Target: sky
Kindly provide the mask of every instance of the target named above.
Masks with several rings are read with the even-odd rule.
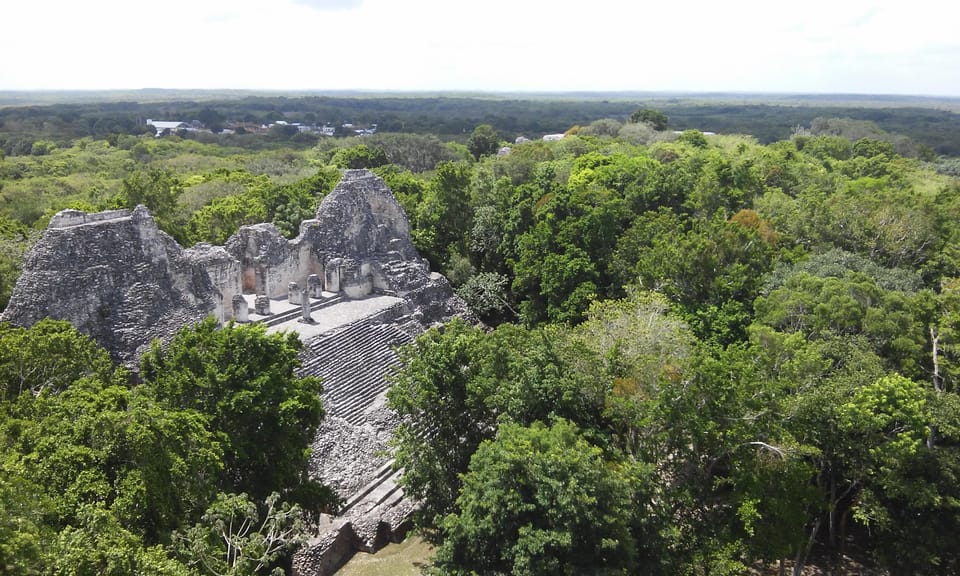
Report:
[[[960,3],[943,0],[729,0],[723,1],[531,0],[5,0],[2,8],[4,53],[0,60],[0,90],[194,89],[444,91],[657,91],[892,94],[960,96]]]

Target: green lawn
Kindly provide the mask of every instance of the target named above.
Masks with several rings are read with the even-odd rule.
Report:
[[[417,536],[410,536],[399,544],[389,544],[375,554],[358,553],[337,572],[337,576],[379,576],[383,575],[398,576],[420,576],[421,568],[428,563],[433,552],[433,547]]]

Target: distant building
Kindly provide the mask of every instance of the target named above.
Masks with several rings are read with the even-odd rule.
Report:
[[[146,124],[155,128],[157,137],[161,135],[166,131],[174,132],[180,130],[189,130],[192,128],[188,123],[180,121],[156,121],[151,119],[147,119]]]
[[[515,144],[519,145],[530,141],[529,139],[523,136],[518,136],[515,140]]]
[[[563,139],[565,135],[561,133],[557,134],[548,134],[543,136],[542,139],[544,141],[558,141]]]
[[[231,129],[235,132],[242,133],[254,134],[266,132],[267,128],[259,123],[249,122],[235,122],[233,123],[228,123],[227,128]]]

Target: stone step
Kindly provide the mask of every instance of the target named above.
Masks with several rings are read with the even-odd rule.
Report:
[[[341,517],[349,511],[358,503],[375,490],[388,479],[395,476],[396,472],[392,470],[394,460],[392,459],[378,469],[374,478],[346,500],[340,512]]]
[[[394,316],[403,310],[400,306],[381,314],[360,320],[309,342],[309,357],[299,372],[321,377],[324,382],[323,398],[328,414],[340,417],[354,424],[361,423],[366,409],[389,385],[386,376],[391,367],[397,363],[396,347],[413,340],[413,327],[403,330],[394,325],[378,323],[381,318]]]

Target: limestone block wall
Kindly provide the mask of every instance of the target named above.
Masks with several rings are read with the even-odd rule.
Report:
[[[146,207],[90,214],[70,209],[53,217],[44,235],[24,261],[24,267],[2,319],[27,327],[47,316],[72,322],[123,361],[135,359],[138,352],[154,338],[166,338],[184,325],[212,314],[223,323],[235,316],[235,297],[244,294],[286,299],[291,282],[315,296],[320,290],[342,293],[347,298],[362,298],[377,290],[399,295],[426,294],[422,289],[433,284],[427,265],[413,246],[405,213],[381,178],[366,170],[347,170],[338,186],[322,200],[315,219],[302,222],[298,239],[287,240],[272,223],[243,226],[221,247],[202,244],[186,250],[158,228]],[[446,317],[460,310],[448,304],[437,307]]]
[[[362,262],[351,259],[345,259],[341,268],[340,277],[340,288],[348,298],[355,299],[362,298],[372,293],[373,288],[372,268],[370,262]]]
[[[293,241],[296,247],[298,255],[298,272],[295,280],[300,286],[304,287],[309,285],[308,278],[312,275],[316,275],[322,278],[324,273],[324,267],[317,253],[309,243],[299,238]]]
[[[48,224],[48,228],[65,228],[85,224],[100,222],[121,218],[130,217],[131,211],[127,209],[121,209],[96,213],[88,213],[77,210],[65,210],[58,213],[52,218]]]
[[[17,325],[28,326],[46,317],[67,320],[83,332],[93,337],[118,360],[127,363],[135,362],[138,350],[145,348],[153,338],[165,338],[189,322],[201,319],[216,309],[217,292],[203,268],[185,256],[183,249],[170,237],[158,229],[148,209],[139,206],[136,210],[87,215],[70,210],[57,216],[25,260],[23,270],[2,318]]]
[[[219,298],[217,298],[215,316],[220,322],[225,322],[234,316],[232,303],[235,296],[243,294],[242,283],[242,273],[240,262],[233,257],[222,247],[201,243],[185,251],[186,257],[203,268],[213,284],[219,291]]]
[[[273,298],[285,297],[290,282],[306,284],[306,278],[312,273],[322,273],[322,268],[308,245],[298,241],[288,241],[273,224],[257,224],[242,227],[237,234],[228,239],[225,249],[239,263],[241,276],[241,289],[243,293],[263,294]]]
[[[324,281],[324,289],[329,292],[340,292],[341,288],[341,273],[343,266],[343,259],[339,258],[332,258],[325,263],[323,276]]]

